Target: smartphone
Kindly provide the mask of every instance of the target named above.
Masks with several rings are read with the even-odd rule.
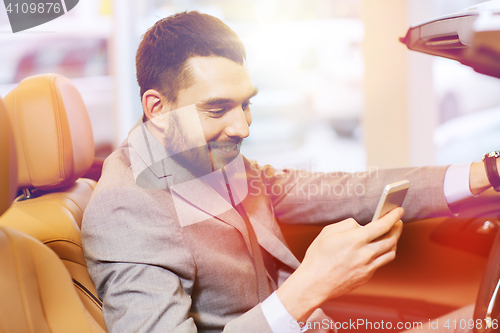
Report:
[[[383,191],[382,195],[380,199],[373,217],[372,222],[380,218],[389,212],[397,207],[401,207],[406,195],[409,188],[410,182],[407,180],[404,180],[397,182],[386,185]]]

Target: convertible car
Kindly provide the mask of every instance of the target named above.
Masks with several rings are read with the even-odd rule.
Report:
[[[102,303],[88,274],[81,247],[80,228],[83,213],[100,174],[103,161],[94,158],[93,136],[87,111],[79,92],[69,80],[55,73],[26,78],[0,101],[0,332],[107,332],[102,315]],[[491,190],[483,194],[460,204],[458,216],[414,221],[406,225],[398,245],[398,254],[394,261],[378,270],[368,283],[348,294],[326,303],[323,308],[340,326],[338,332],[400,331],[411,328],[429,327],[437,317],[468,304],[476,304],[473,320],[448,324],[474,327],[477,333],[499,331],[500,238],[500,195]],[[500,8],[497,0],[482,6],[413,26],[401,40],[409,49],[456,60],[482,73],[500,78]],[[282,230],[297,258],[302,259],[307,247],[322,228],[307,226],[288,226]]]

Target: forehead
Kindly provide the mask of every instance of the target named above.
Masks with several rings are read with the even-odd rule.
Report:
[[[241,65],[229,59],[221,57],[193,57],[189,59],[187,64],[194,83],[189,87],[178,92],[177,107],[181,107],[216,98],[235,100],[235,102],[241,102],[247,99],[254,92],[255,88],[245,64]]]

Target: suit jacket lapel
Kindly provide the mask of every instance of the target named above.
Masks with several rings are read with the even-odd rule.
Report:
[[[238,213],[232,206],[228,193],[220,193],[206,183],[203,178],[210,178],[211,183],[219,179],[223,181],[222,172],[219,170],[204,177],[179,184],[171,185],[172,195],[181,226],[186,226],[212,218],[216,218],[236,228],[242,235],[246,242],[250,249],[250,243],[249,236],[244,221]]]
[[[296,269],[300,263],[289,249],[283,237],[280,229],[274,217],[273,209],[269,201],[261,194],[265,192],[262,180],[255,169],[250,166],[248,161],[244,161],[248,164],[247,171],[248,181],[259,195],[252,194],[252,190],[249,194],[242,202],[251,223],[255,231],[258,240],[261,246],[272,255],[291,268]]]
[[[265,193],[261,178],[241,154],[224,168],[226,180],[221,170],[196,178],[192,174],[169,157],[165,149],[154,137],[140,120],[129,134],[128,143],[134,149],[130,154],[131,165],[136,179],[145,171],[150,171],[158,181],[158,188],[165,189],[165,177],[171,190],[174,204],[181,226],[186,226],[212,218],[216,218],[236,228],[242,235],[249,249],[251,249],[249,235],[244,221],[237,211],[232,207],[231,202],[238,205],[241,201],[255,231],[259,244],[280,261],[294,269],[298,267],[299,263],[286,245],[278,225],[275,221],[272,208],[268,200],[262,195],[248,195],[248,184],[251,183],[253,188],[259,187],[259,193]],[[231,190],[232,198],[227,194],[226,179]]]
[[[248,183],[253,181],[252,187],[260,187],[259,193],[265,193],[262,182],[254,170],[248,167],[244,178],[240,172],[236,173],[230,170],[226,173],[235,204],[241,201],[241,195],[246,194],[242,204],[255,231],[259,244],[272,255],[291,268],[296,269],[300,263],[288,248],[273,214],[273,210],[269,201],[262,195],[248,195]],[[201,221],[211,217],[215,217],[239,230],[243,236],[250,250],[251,247],[248,232],[241,216],[229,203],[231,199],[226,192],[213,190],[217,183],[221,186],[226,186],[221,170],[217,170],[209,175],[184,183],[171,186],[171,189],[184,199],[183,202],[177,202],[176,207],[182,207],[181,212],[193,223]],[[195,212],[196,208],[206,213],[201,216]],[[174,197],[174,202],[181,199]],[[241,180],[244,179],[244,187]],[[188,207],[189,202],[192,206]]]

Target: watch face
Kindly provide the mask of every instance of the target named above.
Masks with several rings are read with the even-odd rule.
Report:
[[[495,158],[500,157],[500,151],[492,151],[494,152],[490,152],[483,155],[482,159],[484,162],[484,159],[488,157],[491,158]]]
[[[500,156],[500,151],[492,151],[494,152],[490,152],[488,155],[489,157],[493,157],[495,158]]]

